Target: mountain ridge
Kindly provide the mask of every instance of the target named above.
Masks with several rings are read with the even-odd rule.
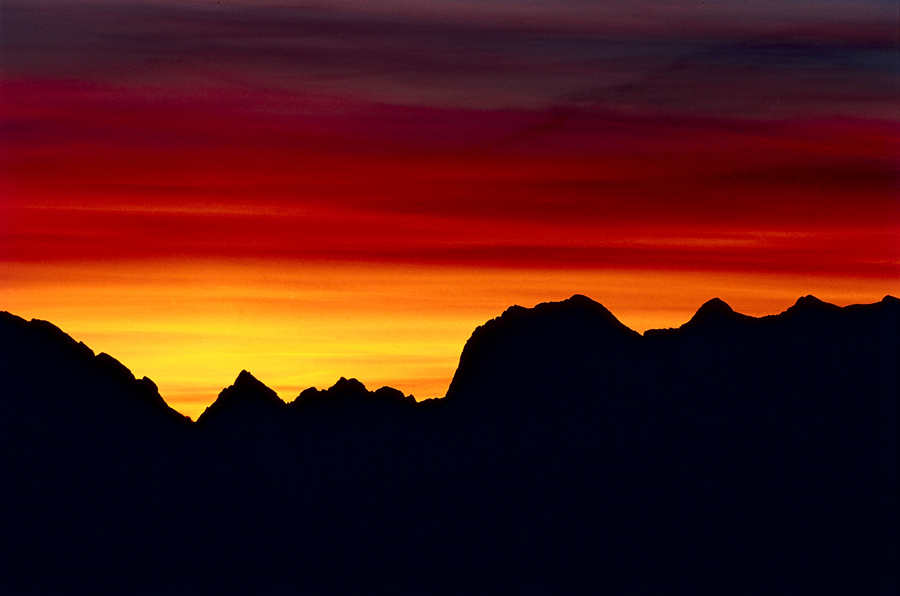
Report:
[[[244,369],[196,423],[172,414],[149,379],[137,380],[122,364],[75,341],[54,326],[0,314],[0,468],[9,513],[4,528],[8,572],[0,576],[2,593],[338,593],[453,594],[466,593],[749,594],[784,592],[830,595],[896,593],[900,583],[900,406],[900,300],[832,308],[804,298],[782,314],[758,318],[739,315],[722,301],[710,301],[682,328],[641,335],[623,326],[600,304],[578,295],[569,301],[509,309],[471,334],[446,398],[419,402],[393,388],[367,389],[359,380],[342,378],[327,390],[307,389],[288,403]]]
[[[80,374],[73,379],[68,379],[66,383],[90,383],[94,378],[103,379],[109,390],[123,390],[138,398],[148,412],[155,411],[171,420],[186,421],[191,420],[170,407],[161,396],[155,383],[147,377],[137,379],[127,367],[115,358],[102,352],[96,354],[82,342],[77,341],[50,322],[37,319],[29,321],[5,311],[0,311],[0,336],[3,340],[6,366],[10,373],[6,375],[7,383],[15,379],[31,376],[30,380],[39,380],[45,386],[37,391],[63,391],[67,390],[61,379],[44,375],[36,368],[38,354],[57,359],[58,363],[77,364]],[[8,389],[12,392],[30,392],[28,388],[15,384]]]
[[[756,317],[739,313],[719,298],[713,298],[701,305],[693,316],[678,328],[648,329],[643,335],[627,327],[600,303],[580,294],[576,294],[565,300],[540,303],[531,308],[516,305],[508,308],[500,315],[477,327],[468,341],[467,345],[481,335],[495,332],[498,327],[517,325],[533,320],[560,318],[572,318],[580,323],[585,319],[601,324],[609,333],[620,333],[631,337],[654,338],[675,332],[721,326],[725,324],[748,323],[753,324],[762,321],[783,320],[793,317],[808,317],[832,315],[845,311],[891,308],[900,309],[900,299],[888,294],[881,301],[869,304],[853,304],[842,307],[821,300],[812,295],[803,296],[781,313]],[[51,322],[39,319],[26,320],[6,311],[0,311],[1,320],[8,324],[13,320],[18,327],[29,326],[40,334],[94,359],[98,364],[125,383],[134,383],[143,388],[148,401],[176,412],[159,393],[156,384],[146,376],[138,380],[124,364],[106,353],[95,353],[82,342],[77,341]],[[224,392],[227,398],[232,395],[267,395],[262,401],[277,409],[291,404],[295,410],[305,399],[300,399],[305,393],[307,398],[319,394],[318,399],[347,392],[341,385],[349,380],[342,377],[330,389],[319,391],[312,387],[304,390],[292,401],[286,402],[267,386],[245,370],[240,372],[233,385],[223,389],[218,398],[207,407],[195,423],[203,416],[208,421],[222,407],[230,407],[219,403]],[[411,397],[391,387],[384,387],[381,394],[409,402]],[[368,390],[360,382],[363,392]],[[179,413],[182,418],[191,419]]]

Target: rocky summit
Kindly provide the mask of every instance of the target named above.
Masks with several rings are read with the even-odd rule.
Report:
[[[806,296],[782,314],[759,318],[742,315],[717,298],[706,303],[682,328],[635,333],[590,298],[575,296],[565,301],[509,310],[474,331],[445,398],[421,403],[393,388],[368,389],[357,380],[341,378],[331,389],[308,389],[288,402],[244,370],[195,423],[169,409],[149,379],[137,379],[113,357],[94,353],[49,323],[0,314],[2,463],[7,513],[3,536],[7,557],[0,588],[6,594],[72,593],[388,593],[821,594],[885,594],[897,592],[900,521],[900,301],[890,296],[875,304],[838,307]]]

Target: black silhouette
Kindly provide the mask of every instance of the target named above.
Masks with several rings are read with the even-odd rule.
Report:
[[[600,305],[581,295],[562,302],[509,310],[472,333],[446,397],[419,403],[390,387],[371,392],[355,379],[342,379],[329,390],[307,389],[289,404],[244,370],[194,424],[167,407],[149,379],[136,380],[124,366],[105,354],[96,355],[49,323],[0,314],[5,569],[0,579],[2,593],[339,593],[892,594],[898,593],[900,473],[900,299],[840,308],[807,296],[779,316],[748,318],[714,298],[681,328],[634,333]]]

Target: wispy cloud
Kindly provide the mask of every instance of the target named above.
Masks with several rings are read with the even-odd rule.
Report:
[[[12,3],[4,5],[3,47],[8,75],[102,80],[152,87],[189,88],[218,85],[353,97],[395,104],[482,108],[537,107],[587,103],[638,109],[727,114],[792,115],[821,111],[886,116],[893,98],[896,43],[888,4],[880,2],[826,3],[660,3],[640,8],[621,2],[537,2],[511,6],[495,2],[396,2],[376,7],[362,3],[297,7],[246,2],[124,3]],[[577,7],[581,18],[566,18]]]

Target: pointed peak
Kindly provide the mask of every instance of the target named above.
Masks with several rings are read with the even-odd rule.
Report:
[[[823,312],[828,311],[835,311],[840,310],[840,307],[823,301],[812,295],[808,295],[798,298],[794,305],[788,308],[786,312],[791,313]]]
[[[249,412],[264,412],[278,410],[286,405],[275,391],[265,385],[246,370],[242,370],[235,380],[234,384],[222,390],[214,403],[207,407],[197,420],[197,424],[205,424],[213,420],[245,415]]]
[[[220,399],[226,399],[232,401],[262,401],[283,404],[282,400],[277,396],[276,392],[257,379],[248,371],[242,370],[235,380],[234,384],[223,390],[220,394]]]
[[[886,295],[881,302],[887,305],[893,305],[895,306],[900,305],[900,298],[895,297],[891,295]]]
[[[802,296],[796,301],[795,306],[802,307],[808,307],[812,306],[817,307],[825,304],[823,301],[810,294],[811,295]]]
[[[235,387],[257,387],[261,385],[264,386],[264,384],[253,376],[251,373],[246,370],[242,370],[237,377],[233,385]]]

